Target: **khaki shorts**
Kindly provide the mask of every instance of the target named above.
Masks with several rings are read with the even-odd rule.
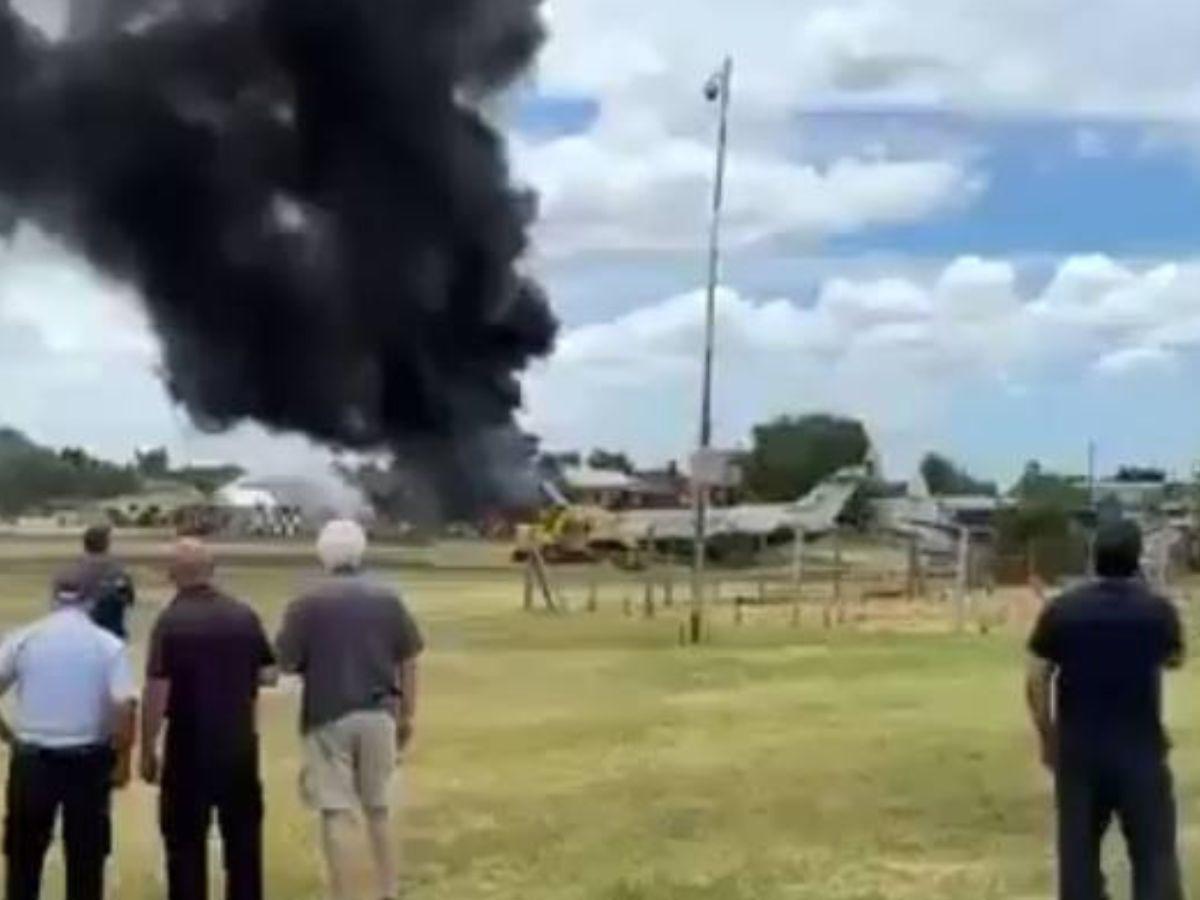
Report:
[[[304,764],[301,776],[301,791],[304,801],[312,808],[322,812],[354,811],[360,808],[370,811],[388,809],[391,783],[397,765],[396,724],[394,718],[386,712],[356,712],[309,732],[304,739]]]

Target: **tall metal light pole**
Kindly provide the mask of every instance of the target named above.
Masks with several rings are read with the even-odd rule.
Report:
[[[710,79],[705,89],[707,100],[720,103],[719,126],[710,234],[700,430],[698,452],[693,462],[693,499],[695,514],[694,557],[691,616],[689,633],[692,644],[702,641],[705,601],[704,571],[706,560],[706,541],[709,473],[704,472],[706,451],[711,448],[713,427],[712,418],[713,369],[715,342],[716,298],[720,275],[720,240],[728,135],[728,116],[732,93],[733,59],[727,56],[721,70]]]

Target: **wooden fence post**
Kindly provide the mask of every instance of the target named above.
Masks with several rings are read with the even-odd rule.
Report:
[[[960,633],[964,630],[967,616],[967,604],[969,588],[970,542],[970,532],[968,528],[962,527],[959,534],[955,595],[955,630]]]
[[[803,592],[805,532],[798,525],[794,531],[794,539],[792,572],[793,588],[792,619],[792,627],[799,627],[801,623]]]
[[[839,624],[845,622],[843,579],[842,537],[840,527],[834,530],[834,558],[833,589],[836,614]]]
[[[591,613],[597,612],[598,608],[598,581],[594,569],[589,569],[589,583],[588,588],[587,611]]]
[[[917,594],[919,559],[919,546],[917,534],[913,534],[908,538],[907,554],[906,598],[910,601],[915,601]]]

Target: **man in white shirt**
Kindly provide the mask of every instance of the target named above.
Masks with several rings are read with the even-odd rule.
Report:
[[[84,587],[77,572],[61,575],[54,583],[55,610],[48,616],[10,635],[0,646],[0,694],[16,691],[15,715],[10,726],[0,720],[0,735],[11,747],[4,843],[7,866],[7,900],[37,900],[40,893],[43,865],[61,809],[68,900],[102,900],[105,864],[111,849],[110,791],[128,784],[135,727],[137,694],[125,645],[91,620]]]

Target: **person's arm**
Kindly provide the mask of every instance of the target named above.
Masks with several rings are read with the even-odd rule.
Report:
[[[11,635],[0,647],[0,698],[6,695],[16,682],[17,678],[17,656],[19,645],[19,638]],[[0,741],[9,746],[15,745],[18,739],[1,711],[0,713]]]
[[[152,678],[146,683],[143,695],[142,706],[141,762],[140,767],[142,780],[150,785],[158,784],[161,776],[161,761],[159,749],[159,740],[165,719],[170,693],[170,681],[160,678]]]
[[[140,771],[142,779],[148,784],[158,784],[161,776],[161,760],[159,748],[159,741],[166,717],[171,689],[170,675],[169,628],[161,616],[156,623],[151,636],[146,668],[146,681],[142,698],[140,757]]]
[[[130,782],[132,769],[132,754],[136,738],[137,722],[137,695],[127,651],[123,646],[114,658],[110,672],[109,695],[113,706],[111,731],[113,748],[116,757],[112,779],[114,787],[123,788]]]
[[[259,670],[258,675],[259,687],[274,688],[279,683],[280,673],[275,652],[267,636],[260,619],[256,615],[254,619],[255,639]]]
[[[1044,765],[1052,771],[1056,768],[1058,756],[1058,732],[1053,701],[1053,692],[1060,656],[1060,627],[1056,604],[1052,603],[1042,610],[1029,641],[1030,656],[1026,674],[1025,694],[1029,713],[1039,741],[1041,759]]]
[[[114,708],[113,747],[116,756],[112,780],[115,788],[125,788],[132,778],[132,756],[136,739],[137,723],[137,699],[131,699]]]
[[[424,641],[419,628],[403,602],[399,600],[396,605],[395,632],[394,636],[396,657],[398,661],[396,673],[396,685],[400,698],[397,714],[397,744],[402,751],[411,743],[414,731],[419,692],[418,659],[424,648]]]
[[[1174,605],[1167,601],[1166,635],[1164,661],[1165,669],[1176,670],[1182,668],[1186,660],[1187,652],[1186,643],[1178,610]]]
[[[277,668],[288,674],[302,674],[305,667],[303,608],[300,600],[289,605],[276,641],[275,658]]]
[[[400,701],[397,720],[397,742],[400,749],[404,750],[413,738],[418,700],[419,681],[418,676],[418,657],[413,657],[399,664],[397,675],[397,682],[400,693]]]
[[[1031,656],[1027,670],[1026,679],[1026,700],[1030,716],[1039,740],[1042,763],[1053,772],[1057,764],[1058,746],[1058,737],[1053,708],[1053,686],[1056,669],[1053,663],[1035,656]]]
[[[122,598],[123,602],[126,607],[133,607],[136,603],[136,589],[135,584],[131,576],[126,572],[122,572]]]

